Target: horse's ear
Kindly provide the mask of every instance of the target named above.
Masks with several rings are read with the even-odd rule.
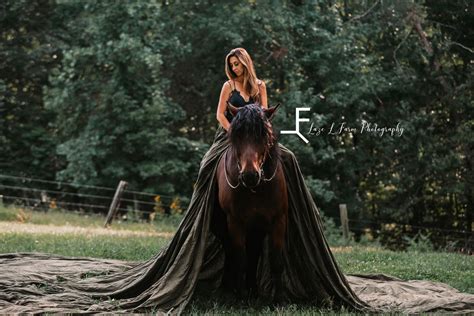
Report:
[[[279,102],[278,104],[270,108],[266,109],[264,109],[265,114],[267,118],[271,121],[273,118],[277,109],[278,109],[281,104]]]
[[[227,108],[229,112],[230,112],[233,117],[236,115],[239,110],[240,109],[234,106],[229,102],[227,100]]]

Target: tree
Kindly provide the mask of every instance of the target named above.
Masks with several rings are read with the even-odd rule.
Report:
[[[55,123],[58,140],[58,154],[64,157],[64,167],[58,173],[58,179],[69,180],[81,184],[113,186],[121,179],[127,180],[134,189],[171,194],[185,194],[192,190],[191,175],[196,173],[198,166],[196,159],[188,160],[203,148],[200,143],[190,141],[172,132],[172,127],[182,121],[184,113],[178,105],[163,95],[165,82],[161,73],[162,56],[160,51],[167,39],[159,22],[160,4],[137,1],[124,3],[93,1],[84,5],[80,3],[61,3],[64,15],[68,15],[67,31],[72,39],[64,49],[61,67],[54,70],[51,75],[51,87],[47,91],[45,102],[48,108],[58,116]]]
[[[43,88],[48,85],[48,77],[50,70],[59,64],[59,45],[62,41],[61,21],[50,1],[3,1],[0,5],[0,23],[1,27],[0,40],[0,145],[1,151],[0,174],[25,175],[34,175],[46,179],[54,179],[57,162],[54,148],[55,142],[50,124],[54,119],[54,115],[44,108],[43,97]]]

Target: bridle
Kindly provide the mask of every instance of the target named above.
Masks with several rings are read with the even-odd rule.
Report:
[[[243,171],[239,159],[237,162],[238,172],[239,172],[237,185],[232,185],[229,180],[227,173],[227,155],[229,147],[224,154],[224,172],[227,183],[232,189],[238,188],[240,184],[252,191],[250,192],[257,193],[254,189],[262,182],[271,182],[276,175],[278,168],[278,162],[275,168],[273,175],[269,178],[265,178],[264,173],[263,166],[267,158],[272,156],[269,154],[265,153],[261,163],[259,167],[258,174],[258,181],[256,185],[251,187],[246,184],[243,178]]]

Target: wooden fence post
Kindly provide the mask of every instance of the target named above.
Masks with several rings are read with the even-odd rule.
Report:
[[[136,194],[134,192],[133,196],[134,206],[134,210],[139,210],[139,204],[137,200]]]
[[[346,204],[339,204],[340,213],[341,223],[343,234],[343,236],[346,241],[349,241],[349,225],[348,221],[347,208]]]
[[[117,211],[123,191],[128,184],[126,181],[121,180],[119,183],[117,188],[113,199],[108,212],[104,226],[104,227],[108,227],[111,223]]]

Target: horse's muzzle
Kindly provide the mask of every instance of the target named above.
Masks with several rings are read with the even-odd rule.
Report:
[[[260,182],[260,175],[259,173],[255,171],[250,171],[252,172],[243,172],[243,173],[239,175],[239,180],[245,187],[250,188],[255,188]]]

